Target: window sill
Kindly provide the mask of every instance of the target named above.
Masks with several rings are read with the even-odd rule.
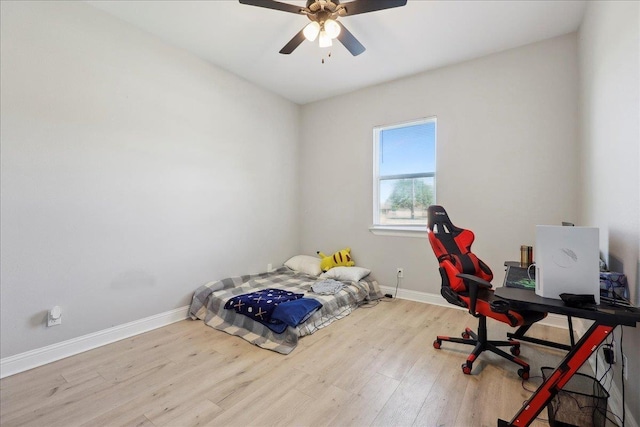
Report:
[[[426,226],[382,226],[378,225],[369,227],[370,232],[376,235],[402,237],[425,238],[427,237]]]

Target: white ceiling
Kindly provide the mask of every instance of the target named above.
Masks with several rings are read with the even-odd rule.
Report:
[[[305,42],[289,55],[278,54],[279,50],[309,21],[301,15],[240,4],[236,0],[180,1],[152,0],[130,1],[95,0],[88,3],[151,33],[173,45],[187,50],[216,65],[299,104],[303,104],[345,93],[361,88],[572,32],[579,28],[587,1],[516,0],[480,1],[409,0],[406,6],[339,19],[368,50],[355,58],[337,41],[331,49],[320,49],[316,43]],[[288,3],[304,6],[306,1],[289,1]]]

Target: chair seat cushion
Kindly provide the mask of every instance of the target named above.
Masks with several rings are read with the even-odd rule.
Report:
[[[500,299],[494,296],[493,290],[487,289],[480,289],[476,305],[476,312],[481,315],[506,323],[513,327],[532,324],[546,317],[547,314],[533,311],[523,310],[509,310],[505,313],[500,313],[496,312],[491,309],[491,302]],[[460,298],[469,306],[470,302],[469,296],[464,294],[459,294]]]

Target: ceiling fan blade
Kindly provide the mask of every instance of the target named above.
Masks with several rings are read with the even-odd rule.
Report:
[[[341,30],[337,38],[347,49],[354,57],[362,53],[366,50],[364,46],[357,40],[353,34],[349,31],[338,21],[335,21],[341,26]]]
[[[345,8],[346,12],[345,16],[349,16],[386,9],[398,7],[407,5],[407,0],[357,0],[346,3],[340,3]]]
[[[289,54],[293,52],[305,39],[303,32],[304,28],[294,36],[279,52],[279,53],[284,54]]]
[[[272,0],[239,0],[240,3],[243,4],[261,7],[271,9],[300,14],[303,9],[298,6],[280,2]]]

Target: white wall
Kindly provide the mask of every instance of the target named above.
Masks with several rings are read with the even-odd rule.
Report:
[[[367,230],[372,222],[372,128],[377,125],[392,124],[423,117],[438,116],[437,160],[437,202],[447,209],[453,222],[476,233],[474,251],[492,267],[498,284],[502,281],[504,260],[518,260],[520,244],[534,245],[535,224],[559,224],[563,220],[578,221],[578,99],[576,34],[571,34],[366,89],[346,95],[302,106],[301,181],[302,185],[301,210],[303,217],[301,242],[304,253],[313,253],[318,250],[328,253],[349,245],[357,265],[370,267],[382,285],[395,286],[395,267],[404,267],[406,273],[401,288],[437,294],[440,288],[437,262],[425,238],[377,236]]]
[[[395,266],[406,268],[402,288],[431,293],[439,292],[438,266],[425,239],[375,236],[371,233],[372,127],[434,115],[438,117],[438,201],[448,209],[455,223],[476,231],[475,251],[493,267],[498,282],[502,280],[502,261],[517,258],[520,244],[534,244],[534,224],[568,220],[601,227],[604,253],[628,274],[638,303],[640,253],[638,2],[590,2],[579,39],[569,35],[355,92],[300,108],[84,4],[71,2],[1,2],[0,121],[1,189],[1,357],[6,357],[186,305],[195,286],[212,279],[264,269],[267,262],[280,263],[293,253],[329,252],[351,245],[357,264],[371,267],[383,285],[395,285]],[[633,378],[640,376],[638,329],[627,328],[625,338]],[[62,326],[44,328],[46,310],[57,303],[64,309]],[[627,401],[638,420],[638,384],[627,383]],[[583,149],[579,144],[579,105],[581,109]],[[255,243],[267,239],[272,243],[267,247]]]
[[[584,223],[600,227],[602,251],[608,259],[611,270],[624,272],[628,277],[633,301],[640,303],[640,148],[640,3],[621,1],[593,1],[588,3],[584,19],[579,32],[579,46],[582,152],[581,173],[582,190],[581,207]],[[640,328],[624,327],[623,348],[628,355],[630,381],[626,383],[626,402],[635,421],[640,423],[640,364]],[[616,386],[620,389],[620,363],[614,366]],[[622,339],[619,327],[615,331],[618,343]]]
[[[298,250],[297,173],[299,107],[198,59],[81,2],[2,2],[1,16],[1,331],[2,358],[187,305],[194,289],[208,280],[251,272],[265,271],[267,262],[281,263]],[[63,324],[52,328],[44,327],[45,311],[56,304],[63,308]]]

